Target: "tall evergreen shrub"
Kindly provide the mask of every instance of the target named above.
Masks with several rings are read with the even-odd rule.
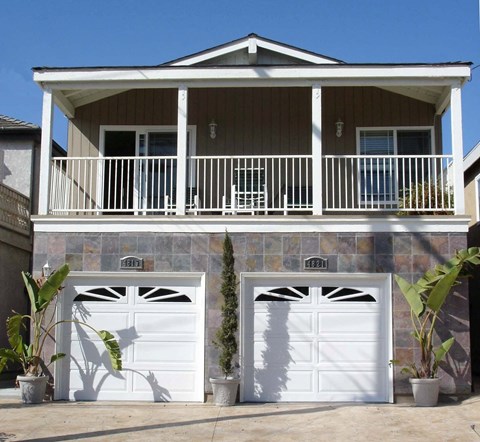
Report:
[[[236,333],[238,329],[238,319],[237,312],[238,308],[237,287],[237,280],[234,269],[234,254],[232,242],[227,231],[223,242],[222,273],[222,281],[221,290],[224,300],[222,307],[222,323],[216,334],[216,338],[213,343],[220,350],[219,359],[219,365],[225,377],[226,378],[233,373],[235,367],[233,361],[238,349]]]

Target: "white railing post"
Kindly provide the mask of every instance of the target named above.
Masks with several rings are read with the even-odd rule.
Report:
[[[186,195],[187,157],[187,127],[188,105],[188,89],[185,85],[178,88],[178,116],[177,122],[178,126],[177,143],[177,163],[176,194],[176,215],[185,215]]]
[[[50,177],[51,169],[52,136],[53,122],[53,95],[51,90],[45,89],[43,95],[42,120],[41,147],[40,156],[39,192],[38,213],[40,215],[48,215],[49,206]]]
[[[463,164],[463,147],[462,124],[461,95],[461,86],[459,84],[451,86],[451,130],[452,144],[453,166],[454,206],[456,215],[461,215],[465,214],[464,187]]]
[[[322,197],[322,92],[321,85],[313,85],[312,88],[312,181],[313,215],[321,215],[323,206]]]

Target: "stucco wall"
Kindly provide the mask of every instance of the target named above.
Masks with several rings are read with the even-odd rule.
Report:
[[[466,246],[466,234],[376,233],[367,234],[333,233],[284,234],[269,233],[263,234],[246,233],[232,235],[236,261],[236,271],[241,272],[302,272],[303,258],[318,254],[329,259],[329,272],[397,273],[409,280],[417,279],[424,271],[451,256],[455,251]],[[88,234],[38,233],[35,240],[34,269],[39,272],[46,261],[55,268],[67,261],[75,271],[118,271],[121,256],[135,255],[145,259],[145,271],[186,271],[205,272],[207,278],[206,311],[206,377],[216,373],[216,351],[211,342],[220,320],[220,309],[221,301],[219,293],[223,234],[132,234],[110,233]],[[441,374],[443,391],[463,393],[470,392],[470,352],[467,284],[463,283],[451,297],[447,305],[444,321],[446,329],[439,328],[442,335],[451,330],[456,338],[456,342],[450,353],[446,372]],[[414,353],[414,340],[410,333],[410,314],[408,305],[394,284],[393,291],[393,322],[395,359],[409,361]],[[395,392],[399,394],[411,391],[406,377],[396,369]],[[210,388],[210,383],[206,382],[206,389]]]
[[[34,144],[32,140],[23,140],[21,138],[13,140],[0,139],[0,183],[4,184],[30,198],[32,174],[32,165]]]

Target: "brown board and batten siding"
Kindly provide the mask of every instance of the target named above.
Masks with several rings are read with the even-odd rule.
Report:
[[[193,88],[189,90],[188,109],[188,124],[197,126],[197,155],[246,155],[311,154],[311,88],[225,88],[197,89]],[[441,134],[440,117],[436,117],[433,105],[374,87],[324,87],[322,91],[323,131],[323,153],[328,154],[356,154],[356,127],[430,126],[435,126],[435,144],[437,153],[441,153]],[[112,96],[78,108],[69,126],[68,151],[69,156],[98,156],[100,125],[177,125],[177,89],[135,89]],[[213,118],[217,124],[217,138],[213,140],[209,137],[208,124]],[[344,136],[337,138],[335,132],[335,122],[340,118],[344,123]]]

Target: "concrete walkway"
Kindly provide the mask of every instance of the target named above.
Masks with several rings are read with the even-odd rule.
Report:
[[[294,441],[471,441],[480,442],[480,396],[473,396],[463,401],[444,403],[434,408],[417,408],[408,400],[398,404],[359,405],[310,403],[306,404],[245,404],[222,408],[209,404],[118,403],[112,402],[52,402],[29,406],[21,404],[17,395],[4,394],[0,394],[0,441],[67,441],[71,440],[102,441]]]

